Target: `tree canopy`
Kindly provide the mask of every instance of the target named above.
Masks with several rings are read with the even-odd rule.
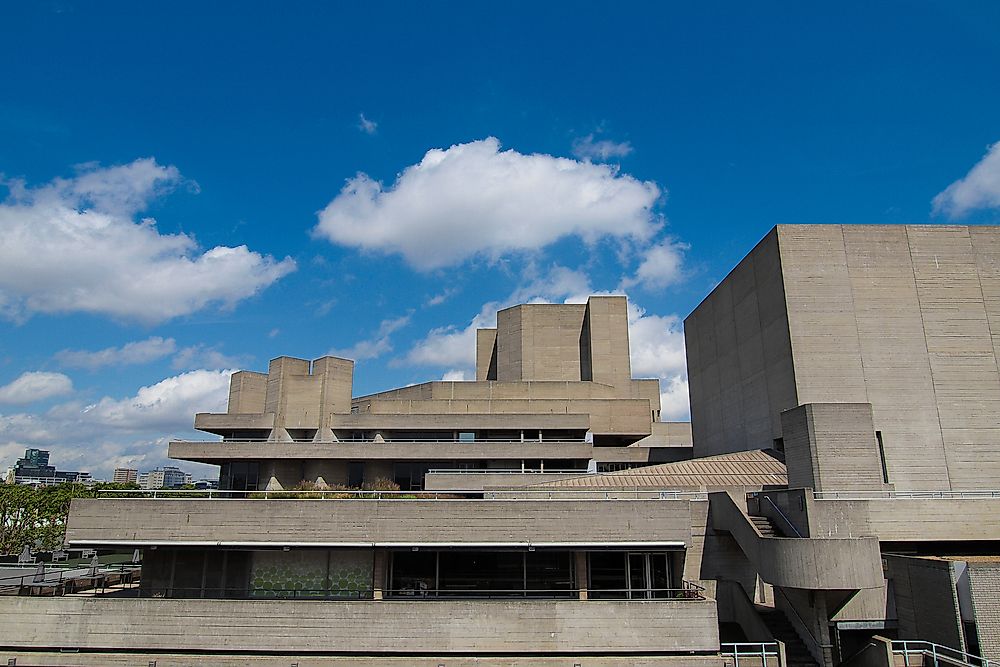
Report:
[[[83,484],[65,483],[36,489],[28,485],[10,484],[0,484],[0,554],[18,554],[27,546],[33,551],[51,551],[63,547],[67,517],[71,500],[75,498],[96,497],[98,491],[112,489],[131,489],[138,488],[133,484],[97,484],[89,487]]]

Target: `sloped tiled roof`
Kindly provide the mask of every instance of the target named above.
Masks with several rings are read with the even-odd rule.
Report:
[[[535,487],[580,488],[667,488],[701,489],[708,488],[787,485],[786,465],[764,450],[752,450],[683,461],[640,467],[614,472],[589,475],[541,483],[531,486]]]

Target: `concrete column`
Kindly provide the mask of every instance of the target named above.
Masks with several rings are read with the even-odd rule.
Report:
[[[579,592],[579,600],[588,600],[587,554],[583,551],[574,551],[575,563],[575,570],[576,586]]]
[[[374,552],[373,579],[373,599],[378,600],[383,600],[383,588],[386,584],[386,580],[388,569],[388,552],[384,549],[377,549]]]

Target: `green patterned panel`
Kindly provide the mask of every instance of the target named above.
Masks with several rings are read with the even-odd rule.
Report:
[[[276,597],[343,597],[348,598],[369,597],[373,573],[371,551],[260,551],[253,554],[249,588],[251,597],[271,598]]]

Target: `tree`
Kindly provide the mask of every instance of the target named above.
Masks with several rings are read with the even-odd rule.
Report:
[[[89,487],[82,484],[65,483],[36,489],[26,485],[0,484],[0,554],[18,554],[27,546],[32,550],[52,551],[61,548],[64,542],[66,522],[71,501],[75,498],[96,497],[100,491],[114,489],[133,489],[138,487],[131,484],[99,484]]]

